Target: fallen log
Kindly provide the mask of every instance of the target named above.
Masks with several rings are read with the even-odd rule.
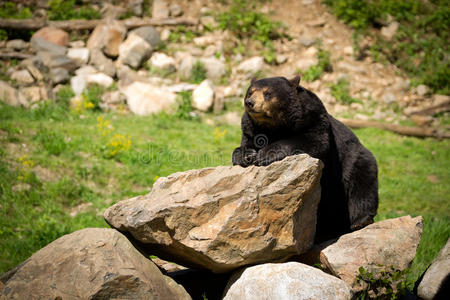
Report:
[[[66,31],[79,30],[92,30],[99,24],[106,21],[101,19],[95,20],[75,20],[55,21],[51,21],[44,19],[4,19],[0,18],[0,28],[3,29],[28,30],[36,30],[48,26],[55,27]],[[131,19],[120,20],[118,21],[129,29],[144,26],[178,26],[176,25],[194,26],[198,24],[197,20],[185,18],[169,18],[165,19],[143,18],[129,18]]]
[[[393,132],[398,134],[407,136],[420,137],[422,138],[427,137],[431,137],[439,139],[445,139],[450,138],[450,133],[440,131],[434,128],[428,127],[414,127],[398,125],[391,124],[374,121],[367,120],[363,120],[343,119],[338,119],[347,126],[354,129],[361,128],[377,128]]]
[[[29,58],[33,56],[31,53],[27,53],[11,51],[7,51],[9,52],[0,52],[0,59],[15,59],[13,58],[20,59],[25,59]]]
[[[412,115],[428,115],[432,116],[441,113],[450,111],[450,99],[446,101],[433,105],[423,108],[411,110],[407,110],[405,114]]]

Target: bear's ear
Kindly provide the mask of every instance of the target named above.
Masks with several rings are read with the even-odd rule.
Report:
[[[294,90],[296,90],[299,84],[300,80],[300,76],[298,75],[295,76],[295,77],[289,80],[289,82],[291,86]]]
[[[253,84],[257,79],[254,77],[252,77],[251,80],[251,84]]]

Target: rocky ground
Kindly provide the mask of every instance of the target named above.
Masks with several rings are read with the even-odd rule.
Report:
[[[276,76],[289,77],[299,73],[303,74],[319,63],[319,52],[329,52],[331,67],[316,80],[308,82],[304,80],[300,83],[319,95],[331,114],[363,120],[371,119],[392,123],[415,123],[419,126],[443,127],[442,122],[430,115],[411,114],[425,108],[448,105],[449,96],[430,94],[429,88],[423,85],[412,87],[409,79],[393,65],[376,62],[370,55],[355,52],[352,40],[353,31],[329,13],[323,5],[313,0],[291,1],[273,1],[261,4],[258,9],[275,20],[282,21],[286,26],[286,37],[274,41],[274,61],[269,64],[263,55],[264,49],[252,40],[240,40],[228,30],[219,30],[213,15],[219,11],[225,11],[228,6],[199,0],[174,2],[158,1],[151,7],[153,16],[158,18],[179,17],[187,18],[197,25],[180,27],[168,26],[128,28],[126,23],[114,20],[124,8],[105,3],[102,10],[105,21],[85,36],[52,28],[44,28],[36,32],[30,41],[11,40],[0,43],[0,51],[11,56],[25,58],[16,65],[8,61],[4,63],[3,79],[10,79],[0,82],[0,91],[2,100],[14,105],[33,106],[36,102],[53,99],[64,84],[70,83],[75,95],[71,102],[72,108],[90,108],[81,95],[90,84],[98,84],[108,90],[101,98],[99,106],[103,109],[123,112],[128,110],[135,114],[144,115],[164,110],[172,110],[179,92],[192,91],[192,107],[201,113],[212,110],[219,115],[225,103],[237,102],[241,99],[251,77]],[[395,25],[388,24],[379,31],[388,40],[395,32]],[[198,71],[199,61],[206,71],[206,81],[197,82],[193,79]],[[239,124],[239,114],[231,112],[224,119],[234,124]],[[363,50],[371,41],[367,38],[358,45]],[[131,1],[136,12],[140,13],[139,1]],[[244,51],[235,51],[244,44]]]

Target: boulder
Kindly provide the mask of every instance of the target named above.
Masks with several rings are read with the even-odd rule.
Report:
[[[213,105],[214,101],[214,89],[212,84],[210,80],[204,80],[200,85],[193,90],[192,97],[192,107],[201,111],[206,111],[210,110]]]
[[[303,154],[285,158],[266,167],[251,166],[247,168],[236,166],[222,166],[176,173],[157,180],[149,194],[120,202],[106,210],[104,216],[110,225],[124,232],[128,232],[146,248],[163,259],[184,265],[211,270],[216,273],[227,272],[245,265],[286,260],[289,257],[307,250],[311,247],[314,239],[317,207],[320,197],[320,181],[322,162]]]
[[[253,75],[262,70],[262,69],[264,65],[264,58],[259,56],[256,56],[243,61],[238,65],[237,70],[241,72],[246,73],[250,75]]]
[[[63,30],[58,28],[52,27],[43,27],[37,31],[33,34],[32,39],[35,38],[41,38],[50,42],[57,45],[67,47],[69,44],[69,34]]]
[[[49,52],[56,54],[62,55],[66,54],[67,50],[67,48],[53,43],[39,37],[33,37],[31,40],[31,47],[33,51],[37,53],[42,51]]]
[[[88,63],[89,59],[89,53],[90,53],[88,48],[70,48],[67,53],[67,56],[72,59],[76,61],[79,65],[83,65]]]
[[[178,72],[179,76],[183,79],[188,79],[190,78],[192,73],[192,69],[195,64],[197,60],[196,58],[190,55],[187,55],[182,59],[180,64],[178,68]]]
[[[163,111],[171,112],[176,104],[176,94],[154,85],[137,81],[120,89],[122,93],[126,96],[128,106],[131,112],[138,115],[147,115]]]
[[[85,76],[87,85],[88,84],[97,84],[106,88],[110,87],[113,83],[115,81],[109,76],[103,73],[96,73],[92,74],[86,74]]]
[[[25,97],[30,104],[39,102],[40,101],[44,101],[48,100],[48,95],[47,91],[45,87],[33,86],[31,87],[26,87],[22,89],[22,92]]]
[[[395,21],[393,22],[387,26],[381,28],[381,34],[386,40],[390,40],[394,37],[397,32],[399,25],[399,23]]]
[[[162,70],[165,70],[169,72],[173,72],[176,70],[174,58],[171,57],[161,52],[154,52],[150,60],[150,63],[152,66]]]
[[[144,62],[151,56],[152,52],[152,46],[141,37],[136,34],[132,33],[127,37],[124,43],[121,44],[119,48],[119,60],[120,62],[129,66],[135,69],[139,68],[143,62]]]
[[[351,299],[353,295],[351,288],[345,282],[318,269],[310,266],[295,262],[277,264],[270,263],[250,267],[233,275],[225,290],[223,300],[246,299],[270,299],[297,300],[306,299],[328,299],[332,300],[339,299]]]
[[[180,5],[176,3],[174,3],[169,6],[170,15],[174,17],[178,17],[182,15],[183,13],[183,11]]]
[[[46,51],[42,51],[37,53],[37,55],[42,62],[43,65],[50,69],[55,68],[63,68],[70,72],[74,71],[78,66],[77,62],[69,58],[66,55],[62,54],[58,54]]]
[[[96,49],[91,51],[90,57],[90,61],[89,63],[94,66],[97,70],[111,77],[114,77],[116,73],[116,68],[113,61],[105,56],[102,51]]]
[[[28,106],[28,103],[26,99],[21,92],[20,92],[6,82],[0,80],[0,101],[12,106]]]
[[[421,216],[413,218],[408,216],[385,220],[369,225],[362,229],[342,236],[334,243],[322,250],[320,254],[320,260],[328,272],[342,279],[354,288],[354,290],[358,290],[359,286],[355,283],[355,279],[359,272],[359,268],[363,267],[373,273],[386,267],[393,267],[399,270],[403,270],[409,267],[415,256],[417,248],[419,244],[422,232],[422,224],[423,220]]]
[[[65,83],[69,81],[70,80],[70,76],[68,71],[66,69],[60,68],[54,68],[50,70],[49,74],[52,81],[54,85],[61,83]]]
[[[441,250],[435,259],[425,273],[418,287],[417,292],[418,296],[423,299],[427,300],[436,299],[440,299],[438,295],[444,296],[443,289],[444,291],[445,285],[448,291],[449,286],[450,268],[450,238],[446,244]]]
[[[107,23],[103,23],[96,26],[89,38],[87,42],[87,48],[91,51],[95,49],[100,50],[108,56],[113,57],[117,57],[119,54],[119,48],[124,39],[126,35],[127,31],[126,27],[119,22],[114,20],[108,20]]]
[[[167,2],[164,0],[155,0],[153,1],[152,12],[152,17],[157,19],[168,18],[169,16],[169,8]]]
[[[22,265],[15,272],[5,285],[0,298],[5,299],[13,298],[22,299],[29,299],[31,294],[33,299],[191,299],[184,289],[169,277],[163,275],[153,262],[136,250],[127,238],[116,230],[95,228],[88,228],[63,236],[35,253]]]
[[[200,60],[203,64],[206,70],[206,74],[208,79],[213,80],[218,80],[224,75],[226,71],[224,63],[215,57],[211,56],[213,57],[205,57],[200,59]]]
[[[28,70],[25,69],[23,70],[14,71],[11,75],[11,79],[17,81],[18,83],[25,84],[29,84],[34,82],[34,79]]]
[[[130,34],[133,33],[139,36],[152,46],[153,50],[160,46],[161,42],[161,39],[159,34],[155,27],[151,26],[142,26],[131,31]]]

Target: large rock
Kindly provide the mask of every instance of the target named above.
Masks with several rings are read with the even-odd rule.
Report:
[[[128,106],[130,111],[138,115],[147,115],[163,111],[171,112],[176,103],[176,94],[151,84],[140,82],[138,81],[121,88],[121,92],[126,96]]]
[[[55,68],[63,68],[70,72],[74,71],[78,66],[77,62],[76,61],[69,58],[65,55],[63,54],[59,54],[46,51],[42,51],[37,53],[37,55],[41,61],[43,65],[50,69]]]
[[[137,34],[131,33],[127,38],[124,43],[121,44],[119,48],[119,61],[124,64],[136,69],[151,56],[152,52],[152,47],[150,44]]]
[[[160,52],[154,52],[150,60],[151,65],[161,70],[164,70],[168,72],[174,72],[176,69],[175,62],[174,58],[169,56],[164,53]]]
[[[152,17],[155,18],[168,18],[169,16],[169,8],[167,2],[164,0],[155,0],[153,1],[152,12]]]
[[[208,80],[204,80],[200,85],[193,90],[192,97],[192,107],[201,111],[206,111],[210,110],[213,105],[214,101],[214,89],[212,83]]]
[[[88,48],[70,48],[67,53],[67,56],[72,59],[76,61],[79,65],[83,65],[88,63],[89,59],[89,53],[90,53]]]
[[[108,22],[97,25],[92,33],[89,38],[87,43],[87,47],[89,50],[93,50],[97,49],[103,51],[104,54],[111,57],[117,57],[119,54],[119,47],[123,41],[126,35],[127,31],[126,27],[121,24],[117,21],[112,20],[108,20]]]
[[[25,84],[29,84],[34,82],[34,79],[28,70],[25,69],[23,70],[14,71],[11,75],[11,79],[17,81],[18,83]]]
[[[278,264],[266,264],[250,267],[234,275],[230,281],[224,293],[224,300],[247,299],[261,300],[266,299],[300,300],[303,299],[328,299],[332,300],[343,299],[351,299],[353,294],[351,288],[345,282],[318,269],[310,266],[295,262]]]
[[[101,51],[97,49],[91,51],[90,58],[90,62],[88,62],[96,68],[96,69],[105,74],[111,77],[114,77],[116,73],[116,68],[113,61],[105,56],[102,51]]]
[[[264,58],[259,56],[257,56],[248,59],[242,62],[238,65],[237,70],[250,75],[253,75],[262,70],[262,69],[264,65]]]
[[[422,217],[411,218],[409,215],[403,217],[381,221],[370,225],[360,230],[341,236],[337,241],[320,252],[320,260],[329,272],[340,278],[357,290],[360,287],[355,283],[355,279],[359,272],[359,268],[363,267],[373,273],[378,271],[386,267],[393,267],[399,270],[404,270],[410,265],[415,256],[417,248],[419,244],[422,232]]]
[[[33,34],[32,39],[35,38],[41,38],[50,42],[57,45],[67,47],[69,44],[69,34],[63,30],[53,27],[43,27],[37,31]]]
[[[417,293],[420,298],[427,300],[436,299],[441,299],[437,297],[439,295],[443,296],[443,291],[446,285],[447,285],[446,289],[448,290],[449,286],[450,266],[450,238],[446,244],[441,250],[426,272],[423,278],[418,287]]]
[[[163,275],[153,262],[137,251],[126,237],[115,230],[110,229],[88,228],[63,236],[40,250],[25,262],[6,283],[0,298],[5,299],[124,299],[191,299],[184,289],[170,278]]]
[[[67,48],[53,43],[49,41],[39,37],[33,37],[31,40],[31,46],[33,51],[36,52],[42,52],[40,51],[50,52],[54,54],[64,55],[67,51]]]
[[[151,26],[142,26],[131,31],[130,34],[133,33],[141,37],[152,46],[153,49],[157,48],[161,43],[161,39],[159,34],[155,27]]]
[[[304,252],[312,246],[315,232],[316,212],[320,196],[320,180],[322,165],[320,161],[305,155],[289,156],[266,167],[253,166],[246,168],[235,166],[222,166],[176,173],[157,180],[150,194],[123,201],[107,209],[104,215],[108,223],[119,230],[128,232],[161,258],[189,266],[208,269],[217,273],[230,271],[244,265],[278,261],[284,260],[295,254]]]
[[[190,78],[192,74],[192,70],[197,60],[196,58],[190,55],[188,55],[183,58],[182,59],[180,64],[178,68],[178,73],[181,78],[186,80]]]
[[[26,99],[21,92],[20,92],[6,82],[0,80],[0,101],[12,106],[28,106],[28,103]]]
[[[207,57],[205,58],[201,58],[200,60],[204,66],[206,70],[206,74],[208,79],[213,80],[218,80],[224,75],[226,71],[224,63],[215,57]]]

